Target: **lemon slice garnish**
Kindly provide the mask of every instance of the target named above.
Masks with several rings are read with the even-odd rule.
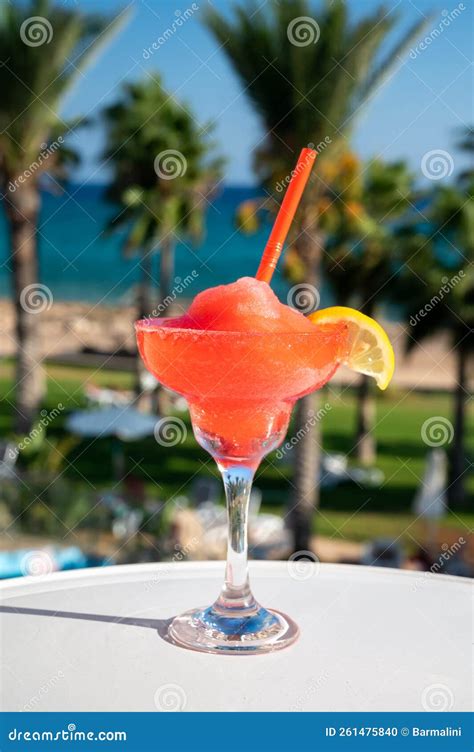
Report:
[[[393,348],[385,331],[375,320],[357,310],[347,307],[338,306],[316,311],[307,317],[315,324],[338,324],[342,322],[348,326],[348,339],[340,362],[356,372],[373,377],[381,390],[385,390],[392,379],[395,364]]]

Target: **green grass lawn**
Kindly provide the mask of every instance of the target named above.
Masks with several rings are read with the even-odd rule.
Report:
[[[421,482],[427,449],[421,438],[420,431],[425,420],[434,416],[450,417],[452,411],[450,394],[407,393],[390,390],[377,396],[377,419],[378,467],[385,473],[385,481],[380,489],[364,489],[352,484],[321,493],[321,513],[315,517],[315,529],[323,535],[363,540],[375,535],[396,537],[414,521],[411,509],[413,497]],[[191,480],[201,474],[216,475],[215,466],[207,454],[198,448],[190,429],[184,443],[172,448],[161,447],[151,438],[125,445],[128,469],[144,479],[149,493],[159,498],[167,499],[174,495],[189,493]],[[61,401],[66,410],[48,427],[48,438],[59,439],[64,436],[63,424],[66,413],[84,405],[83,388],[87,381],[112,387],[131,388],[132,373],[62,366],[48,365],[48,392],[45,407],[50,410]],[[97,488],[112,484],[111,439],[102,439],[98,441],[81,441],[70,452],[64,474],[78,489],[90,485]],[[323,390],[322,400],[332,406],[323,420],[323,442],[326,451],[349,453],[353,445],[355,403],[353,391],[331,387]],[[292,492],[291,450],[283,460],[277,460],[274,454],[265,460],[257,473],[256,484],[264,491],[264,509],[284,513]],[[0,436],[11,434],[11,407],[12,395],[11,364],[7,364],[0,381],[0,393],[7,396],[0,402]],[[472,527],[474,522],[473,506],[474,492],[474,479],[473,475],[467,480],[470,507],[447,514],[442,524],[452,528]],[[474,455],[474,416],[471,410],[468,417],[469,452]],[[408,532],[408,539],[417,533],[415,524]]]

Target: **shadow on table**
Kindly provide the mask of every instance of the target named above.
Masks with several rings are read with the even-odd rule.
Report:
[[[95,621],[142,627],[155,629],[161,638],[170,643],[174,644],[168,636],[168,628],[173,619],[152,619],[129,617],[121,617],[108,615],[60,611],[44,609],[22,607],[0,606],[0,612],[40,616],[44,616],[69,619],[75,619],[91,621]]]

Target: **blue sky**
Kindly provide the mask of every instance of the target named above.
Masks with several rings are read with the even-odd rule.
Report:
[[[227,159],[227,183],[248,184],[254,182],[251,168],[253,151],[264,132],[225,56],[201,22],[202,11],[207,4],[206,0],[197,0],[198,10],[163,44],[147,58],[145,51],[171,26],[179,13],[192,6],[191,0],[138,0],[130,3],[132,10],[131,18],[116,40],[104,50],[94,66],[71,94],[63,111],[65,118],[86,113],[94,120],[92,125],[73,136],[74,145],[81,153],[83,162],[75,179],[97,183],[107,180],[107,171],[101,163],[100,155],[104,147],[104,136],[98,117],[100,109],[115,100],[124,81],[140,79],[153,71],[160,71],[166,88],[192,108],[199,122],[216,121],[216,136],[220,151]],[[462,167],[462,158],[453,148],[457,128],[473,123],[472,70],[468,63],[472,53],[472,6],[469,0],[459,4],[450,0],[443,4],[421,0],[402,0],[385,6],[399,15],[398,30],[390,41],[423,14],[434,13],[425,33],[429,34],[453,8],[465,8],[428,47],[413,59],[408,56],[399,69],[372,101],[357,126],[354,136],[354,146],[365,159],[379,155],[386,159],[405,158],[418,173],[423,155],[430,150],[443,149],[452,153],[456,171]],[[128,4],[111,0],[62,0],[63,5],[101,13],[117,13]],[[352,17],[357,18],[381,4],[372,0],[350,0]],[[227,13],[233,4],[230,0],[212,0],[213,7]],[[317,21],[318,2],[314,2],[314,16]]]

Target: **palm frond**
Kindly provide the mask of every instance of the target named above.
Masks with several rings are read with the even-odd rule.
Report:
[[[378,91],[399,66],[403,63],[403,59],[412,46],[421,35],[424,29],[432,22],[434,15],[432,14],[413,23],[395,47],[387,53],[387,54],[379,64],[368,76],[364,84],[361,88],[359,92],[357,104],[358,109],[370,99],[376,91]]]
[[[0,178],[4,181],[24,171],[39,155],[42,144],[51,141],[51,133],[66,135],[71,125],[60,116],[60,109],[83,64],[92,60],[93,54],[97,54],[119,29],[121,19],[109,19],[54,5],[50,0],[35,0],[19,5],[7,4],[0,16],[0,89],[2,93],[0,104],[0,165],[1,173]],[[39,18],[36,22],[36,37],[32,36],[35,16]]]
[[[87,69],[91,67],[106,47],[115,39],[128,24],[133,16],[131,5],[124,9],[115,17],[107,21],[100,17],[92,17],[89,22],[89,33],[93,33],[97,34],[87,46],[74,64],[74,71],[70,74],[68,86],[68,93],[74,86],[78,78],[82,76]]]
[[[200,128],[193,113],[182,103],[173,98],[164,88],[159,77],[124,85],[120,99],[104,110],[103,117],[107,132],[107,148],[104,156],[112,164],[113,176],[108,195],[118,206],[117,214],[110,223],[110,229],[124,228],[127,234],[125,245],[127,251],[147,252],[152,248],[158,250],[164,240],[180,236],[196,242],[203,234],[206,205],[220,179],[223,161],[215,156],[211,123]]]
[[[242,83],[248,96],[262,120],[267,135],[257,154],[260,178],[275,184],[275,173],[289,172],[301,146],[307,142],[320,143],[326,136],[331,138],[330,153],[335,153],[350,135],[353,116],[392,68],[398,57],[402,56],[427,21],[414,24],[391,53],[377,65],[377,57],[387,36],[395,26],[397,18],[382,7],[354,23],[350,20],[347,3],[342,0],[327,2],[315,8],[306,0],[270,1],[262,5],[255,2],[235,7],[229,16],[214,9],[207,10],[204,15],[206,25],[219,43]],[[311,37],[307,44],[295,44],[292,35],[293,24],[304,17]]]

